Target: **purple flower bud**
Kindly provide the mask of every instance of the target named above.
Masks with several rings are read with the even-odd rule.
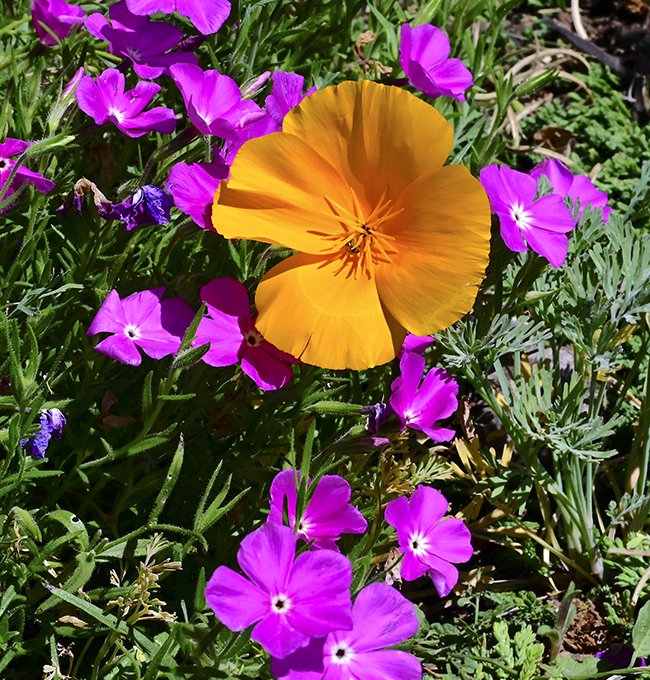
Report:
[[[137,227],[153,224],[166,224],[170,218],[170,210],[173,204],[171,197],[161,189],[153,185],[145,185],[139,189],[124,202],[117,204],[106,204],[98,206],[98,211],[101,216],[108,220],[118,219],[124,221],[127,232]]]
[[[53,435],[57,439],[61,439],[63,429],[68,422],[62,412],[57,408],[45,410],[40,412],[40,429],[36,436],[28,439],[21,440],[20,445],[24,449],[33,457],[37,459],[44,459],[50,441]]]

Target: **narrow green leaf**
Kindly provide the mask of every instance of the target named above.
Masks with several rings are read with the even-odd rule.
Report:
[[[637,618],[632,631],[632,644],[637,657],[645,657],[650,656],[650,601],[647,601],[639,611]]]
[[[184,439],[181,433],[178,445],[167,473],[165,480],[155,501],[148,521],[151,524],[157,521],[178,479],[182,466],[184,455]]]

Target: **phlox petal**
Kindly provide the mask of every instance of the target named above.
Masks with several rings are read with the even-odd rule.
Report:
[[[428,532],[430,528],[438,523],[449,509],[449,503],[442,493],[435,489],[424,485],[419,485],[411,496],[409,504],[409,509],[414,521],[413,527],[424,533]]]
[[[91,76],[83,76],[75,93],[78,105],[81,110],[92,117],[96,124],[101,125],[108,120],[108,108],[102,103],[102,96],[97,85]]]
[[[276,658],[281,659],[289,655],[298,649],[307,645],[309,641],[309,636],[294,628],[289,622],[288,616],[275,613],[270,613],[256,625],[251,634],[251,639],[260,643],[269,654]]]
[[[250,303],[246,287],[238,280],[226,277],[220,277],[213,280],[201,287],[201,298],[206,304],[210,316],[215,320],[224,317],[233,317],[237,319],[242,327],[250,324]]]
[[[471,558],[474,552],[471,543],[471,532],[461,520],[454,518],[448,518],[439,522],[428,531],[425,535],[429,542],[431,553],[444,560],[456,563],[460,563],[465,562]]]
[[[287,592],[288,581],[295,553],[296,539],[292,531],[287,527],[267,523],[243,539],[237,554],[237,559],[241,568],[253,582],[272,596]]]
[[[288,469],[282,471],[275,476],[272,482],[270,490],[270,512],[267,521],[273,522],[277,524],[282,524],[284,507],[286,506],[289,520],[292,527],[295,520],[295,516],[297,501],[297,485],[300,479],[300,473],[292,469]]]
[[[262,390],[269,391],[279,389],[283,387],[290,382],[293,374],[291,366],[283,361],[264,351],[263,347],[250,347],[244,346],[241,361],[242,371],[252,379]]]
[[[142,359],[140,353],[132,339],[128,337],[123,332],[110,336],[99,342],[94,349],[109,357],[126,364],[133,366],[140,366]]]
[[[90,325],[86,333],[89,337],[90,336],[103,332],[114,332],[125,327],[128,323],[119,294],[113,288],[105,299]]]
[[[151,15],[160,12],[167,14],[171,13],[175,10],[176,0],[126,0],[129,11],[137,15]]]
[[[354,603],[352,615],[354,628],[351,634],[344,634],[345,638],[356,653],[377,650],[399,644],[414,635],[418,629],[418,622],[414,605],[395,589],[383,583],[374,583],[364,588],[359,594]]]
[[[273,675],[281,680],[322,680],[324,670],[323,657],[324,638],[311,638],[307,646],[300,648],[290,655],[282,659],[271,658],[271,671]]]
[[[176,0],[176,8],[179,14],[188,18],[202,35],[209,35],[218,32],[221,27],[228,17],[231,9],[231,3],[227,0]]]
[[[321,637],[334,630],[348,630],[352,627],[350,589],[352,574],[350,561],[341,554],[327,550],[320,550],[300,554],[296,560],[292,570],[287,594],[293,603],[286,616],[290,624],[311,637]],[[278,525],[267,524],[267,528]]]
[[[226,164],[218,160],[212,163],[195,163],[189,164],[182,162],[175,164],[170,171],[166,185],[166,189],[171,193],[176,207],[184,213],[190,216],[197,225],[204,229],[212,230],[211,218],[212,208],[215,193],[221,181],[228,176],[229,168]]]
[[[325,475],[318,482],[308,505],[308,509],[303,516],[309,523],[314,525],[312,530],[308,533],[309,537],[328,536],[339,536],[343,533],[363,533],[367,528],[367,522],[361,513],[349,503],[351,492],[348,482],[340,476],[334,475]]]
[[[503,240],[508,249],[514,252],[525,252],[527,247],[522,230],[517,224],[515,220],[511,217],[509,213],[498,213],[500,228],[500,233]]]
[[[214,572],[207,585],[205,593],[207,603],[213,610],[220,621],[230,629],[236,631],[242,631],[268,614],[271,609],[270,599],[253,584],[241,575],[227,567],[221,566]]]
[[[400,574],[403,580],[408,581],[413,581],[423,576],[429,570],[429,566],[416,556],[408,549],[406,549],[402,558]]]
[[[351,660],[349,667],[353,680],[420,680],[422,676],[422,665],[415,656],[407,652],[398,650],[381,650],[372,652],[367,652]]]
[[[530,222],[532,226],[550,232],[564,233],[572,230],[575,226],[575,222],[569,210],[560,196],[554,194],[541,197],[533,203],[530,209]],[[528,230],[524,230],[524,237],[528,235]]]
[[[389,401],[392,408],[404,423],[404,414],[411,406],[414,399],[424,372],[425,364],[425,358],[417,353],[405,352],[400,359],[400,376],[392,384],[392,394]]]
[[[384,517],[386,522],[396,529],[400,543],[406,542],[409,534],[413,526],[413,521],[409,507],[409,501],[404,495],[391,501],[386,505]]]
[[[204,362],[212,366],[219,367],[234,365],[239,361],[239,356],[242,345],[242,337],[239,323],[235,317],[223,316],[217,319],[205,317],[201,319],[192,344],[197,347],[210,342],[210,350],[201,358]]]
[[[449,562],[443,559],[431,555],[427,555],[426,560],[429,571],[428,572],[440,597],[446,597],[456,585],[458,581],[459,575],[457,568]]]
[[[434,368],[427,373],[419,389],[411,401],[410,408],[418,414],[417,422],[427,425],[450,416],[455,412],[458,406],[457,396],[458,392],[458,385],[447,372],[439,368]]]
[[[553,267],[558,268],[564,263],[568,252],[568,236],[564,233],[557,233],[549,232],[539,229],[529,229],[525,234],[526,241],[534,251],[549,261]]]

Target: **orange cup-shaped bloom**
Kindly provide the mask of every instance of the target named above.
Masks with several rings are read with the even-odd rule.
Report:
[[[453,144],[453,128],[434,108],[402,89],[361,80],[326,88],[308,97],[285,117],[282,131],[248,141],[237,154],[229,177],[215,197],[213,225],[226,238],[245,238],[283,246],[297,252],[267,271],[256,290],[257,328],[270,343],[309,364],[335,369],[364,369],[387,362],[397,355],[407,331],[424,336],[448,327],[471,309],[489,256],[490,212],[487,196],[478,181],[462,166],[443,166]]]

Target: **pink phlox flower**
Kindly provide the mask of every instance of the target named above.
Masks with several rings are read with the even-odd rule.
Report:
[[[305,552],[295,557],[297,538],[289,527],[273,524],[266,524],[242,540],[237,556],[237,560],[246,577],[225,566],[218,567],[208,582],[205,593],[207,602],[223,625],[234,631],[242,631],[255,623],[250,639],[259,643],[274,657],[283,658],[309,643],[311,637],[324,637],[334,630],[349,630],[352,626],[350,590],[352,571],[350,561],[339,553],[328,550]]]
[[[254,320],[251,316],[248,293],[244,285],[235,279],[227,278],[217,278],[203,286],[200,291],[201,299],[207,304],[207,315],[203,317],[199,325],[193,343],[195,347],[210,342],[210,348],[203,358],[204,362],[215,367],[228,366],[241,362],[242,371],[252,379],[263,390],[274,390],[282,387],[290,381],[292,376],[292,363],[298,363],[295,358],[277,349],[262,337],[255,327]]]
[[[150,358],[159,359],[177,352],[185,332],[194,317],[194,312],[181,297],[161,301],[165,288],[141,291],[121,300],[116,290],[111,291],[94,318],[86,334],[92,336],[102,332],[112,334],[95,346],[96,350],[116,360],[129,365],[138,366],[141,362],[140,347]]]
[[[578,220],[580,219],[585,207],[589,206],[593,209],[601,209],[603,221],[607,221],[612,208],[607,206],[608,196],[605,192],[598,190],[587,175],[575,175],[562,163],[556,159],[548,158],[539,163],[529,174],[537,180],[543,175],[549,179],[552,191],[564,198],[569,197],[574,205],[579,205]]]
[[[409,333],[407,333],[399,354],[399,356],[406,352],[411,352],[423,355],[426,349],[435,343],[435,339],[430,336],[419,336]]]
[[[265,108],[268,114],[278,125],[280,130],[283,119],[290,110],[299,104],[306,97],[312,94],[316,91],[315,86],[303,94],[304,82],[304,77],[300,75],[290,72],[286,72],[278,70],[273,73],[272,78],[272,86],[271,93],[265,98]]]
[[[80,7],[68,3],[63,0],[34,0],[32,6],[32,21],[39,40],[46,46],[54,46],[70,34],[74,26],[82,21],[85,11]],[[51,33],[46,30],[43,25],[49,29]],[[52,32],[56,38],[51,35]]]
[[[199,64],[196,56],[190,52],[169,52],[181,42],[183,35],[181,30],[167,23],[150,21],[145,17],[138,16],[130,12],[126,4],[123,0],[109,7],[110,22],[103,14],[93,13],[86,18],[85,27],[94,37],[108,42],[110,52],[128,59],[133,62],[134,69],[137,75],[145,79],[156,78],[163,73],[169,73],[169,67],[174,64],[181,63]]]
[[[313,638],[309,644],[283,659],[272,658],[271,671],[275,677],[284,680],[421,680],[422,668],[417,658],[406,651],[387,649],[405,641],[417,632],[418,622],[414,605],[395,589],[383,583],[372,583],[359,592],[352,609],[353,630],[332,632],[324,639]]]
[[[47,193],[55,189],[55,183],[21,164],[17,168],[13,177],[9,183],[9,179],[16,166],[16,162],[13,158],[21,155],[33,143],[13,138],[7,138],[0,146],[0,204],[14,195],[24,185],[29,184],[33,186],[41,193]],[[1,215],[14,205],[16,201],[12,201],[0,209]]]
[[[562,196],[555,194],[548,195],[537,198],[537,182],[533,177],[505,166],[499,166],[495,164],[482,169],[480,173],[480,181],[488,196],[492,210],[499,218],[501,235],[506,246],[514,252],[524,252],[528,247],[549,261],[553,267],[560,267],[566,258],[568,250],[568,232],[574,228],[575,222],[570,211],[564,203]]]
[[[131,12],[138,15],[149,15],[159,12],[167,15],[177,11],[180,15],[188,18],[201,34],[208,35],[218,32],[230,14],[231,4],[228,0],[125,0]]]
[[[267,116],[255,102],[243,99],[240,89],[233,79],[214,70],[204,71],[197,66],[181,64],[170,67],[170,73],[183,97],[188,117],[193,124],[202,134],[213,135],[229,140],[238,140],[241,129]]]
[[[406,427],[423,432],[434,441],[439,442],[448,441],[454,437],[456,431],[434,424],[438,421],[450,416],[457,410],[458,404],[457,399],[458,385],[447,372],[439,368],[430,369],[423,380],[425,369],[425,357],[412,352],[404,352],[400,359],[400,376],[395,379],[391,386],[392,393],[389,402],[391,408],[401,421],[403,432]]]
[[[458,582],[459,573],[453,563],[462,563],[470,559],[473,554],[470,531],[461,520],[454,518],[442,518],[448,511],[449,505],[442,493],[430,487],[419,485],[409,500],[403,496],[387,503],[385,514],[385,521],[396,529],[400,552],[404,554],[401,564],[401,577],[407,581],[415,580],[428,572],[440,597],[448,595]]]
[[[173,110],[165,107],[155,107],[147,111],[142,111],[160,90],[160,85],[152,82],[139,81],[134,89],[125,91],[125,75],[115,68],[109,68],[99,75],[96,82],[91,76],[84,76],[77,87],[76,96],[80,109],[92,117],[97,124],[101,125],[110,121],[123,133],[130,137],[139,137],[149,132],[155,131],[167,134],[173,132],[176,126],[176,118]]]
[[[325,475],[315,484],[308,502],[302,513],[296,529],[297,486],[300,480],[300,472],[289,468],[277,474],[272,483],[270,491],[270,513],[266,521],[277,524],[283,524],[283,508],[287,508],[289,524],[291,528],[297,530],[298,537],[306,542],[313,541],[313,548],[338,550],[336,542],[343,533],[363,534],[367,528],[367,522],[360,512],[350,503],[351,491],[350,486],[344,478],[336,475]],[[311,490],[312,483],[309,479],[307,486]]]
[[[190,216],[195,223],[200,227],[207,230],[213,230],[211,216],[215,193],[222,180],[227,178],[229,174],[229,165],[219,156],[211,163],[191,163],[179,162],[171,168],[165,187],[172,196],[175,206],[182,212]]]
[[[400,35],[400,63],[411,85],[432,98],[443,96],[451,97],[461,101],[465,101],[464,93],[473,83],[472,75],[460,59],[450,58],[450,44],[447,35],[440,29],[430,24],[425,24],[415,27],[403,23]]]

